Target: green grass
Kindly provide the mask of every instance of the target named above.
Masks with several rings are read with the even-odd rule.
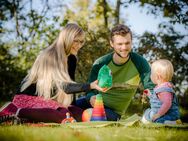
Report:
[[[20,125],[16,126],[0,126],[0,141],[13,141],[11,140],[18,141],[113,141],[134,140],[160,141],[167,140],[180,141],[184,141],[188,139],[188,130],[183,129],[169,128],[153,128],[131,127],[115,127],[91,128],[82,128],[74,129],[62,126],[58,127],[35,127],[29,126]]]
[[[166,140],[179,141],[187,141],[188,139],[188,129],[178,128],[169,128],[163,127],[157,128],[145,128],[140,126],[138,127],[122,127],[124,126],[117,127],[117,126],[97,128],[75,128],[73,129],[69,127],[62,125],[63,126],[45,127],[36,127],[24,125],[5,126],[1,125],[0,126],[0,141],[10,141],[14,140],[15,141],[125,141],[123,140],[128,141],[134,140],[138,141],[162,141]],[[143,106],[138,106],[138,104],[132,103],[132,104],[129,108],[129,109],[125,118],[129,117],[130,116],[134,113],[141,113],[142,111]],[[182,115],[186,115],[186,120],[188,111],[181,108],[180,110],[182,114]]]

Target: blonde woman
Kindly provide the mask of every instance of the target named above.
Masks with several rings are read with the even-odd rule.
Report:
[[[148,123],[152,122],[161,123],[171,123],[175,124],[178,123],[180,116],[177,98],[173,89],[173,85],[170,82],[173,76],[174,71],[172,63],[168,60],[164,59],[159,59],[152,63],[151,68],[151,79],[154,84],[156,84],[153,94],[151,94],[149,90],[145,90],[144,93],[146,95],[149,97],[150,101],[151,108],[147,109],[144,114],[142,119],[143,123]]]
[[[19,90],[15,96],[12,102],[7,104],[1,108],[0,113],[0,122],[7,120],[16,115],[21,118],[25,118],[32,121],[49,122],[54,122],[61,123],[64,118],[66,117],[66,113],[69,112],[77,121],[81,120],[82,109],[75,106],[70,106],[73,99],[73,93],[75,93],[83,91],[87,91],[91,89],[96,89],[102,92],[102,88],[97,85],[97,80],[89,84],[79,84],[74,82],[74,74],[76,66],[76,56],[79,50],[83,45],[85,36],[84,32],[77,24],[71,23],[65,26],[60,33],[56,40],[48,47],[41,52],[36,59],[31,69],[27,75],[24,79]]]

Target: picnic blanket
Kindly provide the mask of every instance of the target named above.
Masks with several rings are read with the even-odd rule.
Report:
[[[134,127],[151,128],[173,128],[184,129],[188,129],[188,123],[178,124],[180,125],[168,124],[163,124],[157,123],[143,124],[141,121],[141,117],[136,114],[133,115],[125,119],[117,121],[100,121],[84,122],[66,123],[67,124],[50,123],[23,123],[28,126],[41,127],[57,127],[70,128],[74,129],[85,128],[93,128],[116,127]]]
[[[184,129],[188,129],[188,123],[178,124],[180,125],[168,124],[161,124],[157,123],[143,124],[141,121],[141,117],[136,114],[133,115],[125,119],[117,121],[100,121],[84,122],[66,123],[65,124],[51,123],[24,123],[22,124],[27,126],[42,127],[56,127],[71,128],[75,129],[84,128],[93,128],[116,127],[135,127],[152,128],[173,128]],[[9,123],[10,124],[0,124],[3,125],[13,125]]]
[[[116,121],[103,121],[87,122],[79,122],[71,124],[70,122],[70,124],[66,124],[65,126],[75,129],[76,128],[95,128],[108,127],[112,126],[119,127],[136,127],[153,128],[162,128],[160,127],[177,128],[188,129],[188,123],[180,124],[182,125],[167,124],[153,123],[147,124],[143,124],[141,121],[141,117],[136,114],[133,115],[124,120]],[[64,126],[65,125],[61,125],[62,126]]]

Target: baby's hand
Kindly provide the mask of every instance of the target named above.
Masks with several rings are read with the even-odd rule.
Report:
[[[145,89],[143,92],[143,94],[141,96],[141,100],[142,104],[147,103],[147,96],[151,95],[150,92],[150,90],[149,89]]]
[[[143,95],[150,96],[151,94],[149,89],[146,89],[143,91]]]
[[[152,118],[152,121],[154,121],[160,117],[162,116],[159,114],[154,114]]]

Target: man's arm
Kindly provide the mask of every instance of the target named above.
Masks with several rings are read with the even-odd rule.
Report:
[[[144,89],[148,89],[153,90],[154,86],[153,82],[152,82],[150,77],[151,73],[151,69],[147,61],[143,58],[143,62],[142,63],[143,65],[142,70],[140,75],[141,77],[141,81],[144,87]]]
[[[94,63],[91,70],[88,80],[89,83],[94,82],[92,81],[97,80],[98,76],[98,73],[100,69],[103,65],[106,65],[112,60],[113,52],[110,53],[105,55],[97,59]],[[91,103],[90,100],[91,97],[96,95],[98,92],[99,91],[94,90],[90,90],[92,91],[87,92],[86,100],[90,103]],[[94,99],[96,98],[91,98]]]
[[[148,89],[152,92],[153,89],[155,85],[153,83],[150,78],[151,70],[150,66],[146,59],[139,55],[135,53],[131,53],[131,58],[135,65],[140,75],[141,81],[144,87],[144,89]]]

